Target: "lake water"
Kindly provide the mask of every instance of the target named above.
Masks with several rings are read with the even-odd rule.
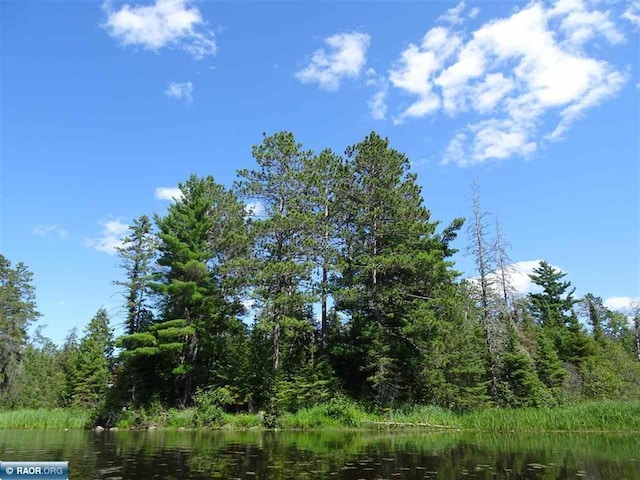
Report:
[[[145,480],[150,479],[198,480],[203,479],[390,479],[578,479],[582,478],[615,480],[640,479],[640,436],[627,434],[482,434],[443,432],[232,432],[123,431],[98,433],[79,431],[6,431],[0,431],[0,460],[69,460],[69,479]]]

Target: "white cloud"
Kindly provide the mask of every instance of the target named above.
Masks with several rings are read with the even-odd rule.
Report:
[[[475,88],[474,96],[476,102],[474,106],[480,113],[487,113],[493,110],[497,105],[501,101],[515,88],[515,83],[512,78],[506,77],[501,73],[493,73],[485,76],[484,81],[478,84]]]
[[[248,218],[253,217],[259,217],[265,215],[265,207],[259,200],[254,202],[250,202],[245,205],[245,212]]]
[[[103,227],[100,236],[85,239],[84,243],[86,247],[95,249],[95,250],[113,255],[118,251],[115,248],[122,245],[122,239],[126,234],[128,230],[128,225],[117,220],[99,221],[98,223]]]
[[[114,10],[111,1],[107,0],[103,5],[107,15],[107,20],[104,26],[110,35],[126,46],[133,45],[139,45],[148,50],[157,51],[165,47],[172,47],[182,49],[197,59],[216,54],[216,45],[213,32],[208,28],[198,8],[191,6],[191,0],[157,0],[152,5],[142,6],[131,6],[127,4],[118,10]]]
[[[635,308],[640,308],[640,297],[609,297],[604,302],[604,306],[612,310],[618,311],[629,312]]]
[[[187,103],[191,103],[193,99],[192,95],[193,91],[193,86],[192,82],[187,82],[183,83],[170,83],[166,90],[164,92],[166,96],[179,100],[184,99]]]
[[[183,198],[182,191],[177,187],[157,187],[155,190],[155,198],[159,200],[178,200]]]
[[[533,270],[539,266],[541,260],[532,260],[530,261],[522,261],[514,263],[510,266],[511,272],[509,279],[509,281],[515,292],[519,294],[525,294],[535,292],[538,288],[532,281],[528,275],[533,274]],[[563,270],[559,266],[551,265],[556,270],[562,272]]]
[[[463,132],[459,132],[452,138],[445,150],[443,159],[443,163],[455,163],[461,166],[466,166],[469,162],[465,147],[467,139],[467,135]]]
[[[448,10],[442,15],[437,19],[441,21],[455,25],[463,23],[462,13],[466,7],[465,1],[461,1],[458,5]]]
[[[632,23],[637,27],[640,27],[640,0],[636,0],[629,3],[628,7],[622,15],[622,19],[623,18]]]
[[[420,45],[409,44],[389,73],[390,84],[396,89],[416,99],[394,118],[397,124],[408,118],[419,118],[442,111],[452,118],[467,114],[476,115],[464,128],[456,133],[444,154],[444,161],[466,165],[516,156],[527,156],[536,150],[541,140],[557,140],[586,112],[619,92],[627,79],[625,74],[584,48],[600,38],[614,46],[625,40],[614,23],[612,15],[602,3],[588,3],[582,0],[560,0],[553,5],[532,2],[506,17],[492,20],[482,25],[469,35],[451,28],[437,27],[428,31]],[[455,25],[465,6],[461,3],[442,17]]]
[[[468,17],[474,19],[472,18],[476,18],[480,11],[481,10],[477,7],[473,7],[468,13]]]
[[[56,236],[59,240],[64,240],[68,238],[68,232],[61,226],[57,224],[43,224],[35,227],[33,231],[36,235],[42,236],[51,239]]]
[[[524,295],[541,290],[538,286],[534,284],[529,276],[539,265],[542,260],[532,260],[530,261],[522,261],[511,264],[506,267],[506,271],[507,283],[512,292],[518,295]],[[501,282],[501,278],[498,271],[494,271],[488,277],[489,283],[493,288],[498,289]],[[473,277],[469,279],[472,282],[477,282],[479,277]],[[551,265],[556,270],[563,271],[559,266]]]
[[[387,103],[386,101],[389,89],[389,83],[384,77],[377,74],[373,68],[369,68],[365,73],[367,78],[366,85],[371,87],[375,87],[376,89],[375,93],[369,99],[368,104],[371,116],[375,120],[381,120],[385,119],[387,111]]]
[[[433,77],[443,65],[446,59],[453,55],[459,46],[461,39],[458,35],[452,34],[446,27],[435,27],[427,32],[422,41],[421,45],[410,44],[402,53],[400,59],[389,73],[389,80],[393,86],[410,94],[418,95],[418,99],[394,119],[398,124],[408,117],[421,117],[438,110],[441,106],[440,98],[434,91]]]
[[[308,65],[296,74],[296,78],[304,83],[317,83],[323,90],[336,91],[344,78],[357,78],[366,63],[366,54],[370,41],[370,35],[362,33],[353,32],[332,35],[324,40],[329,49],[329,53],[324,49],[319,49],[315,51]]]
[[[373,119],[378,120],[382,120],[385,118],[387,111],[386,97],[388,92],[388,87],[383,87],[373,94],[368,103],[369,105],[371,115]]]
[[[565,34],[567,43],[577,46],[581,46],[588,41],[599,35],[604,36],[610,43],[615,44],[624,42],[624,37],[618,30],[610,17],[610,13],[596,10],[589,11],[584,0],[559,0],[548,13],[550,19],[557,15],[562,17],[559,27],[561,31]]]

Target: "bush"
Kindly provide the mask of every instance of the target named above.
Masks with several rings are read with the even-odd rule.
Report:
[[[224,416],[224,412],[222,405],[230,402],[230,398],[226,389],[208,389],[206,390],[198,388],[194,396],[194,406],[193,425],[196,427],[210,427],[215,428],[219,427],[223,424]]]
[[[151,426],[162,427],[166,426],[168,422],[170,414],[163,406],[159,400],[154,398],[148,405],[139,409],[123,409],[117,416],[115,424],[118,428],[147,428]]]
[[[361,416],[361,412],[356,404],[345,396],[341,394],[336,394],[326,405],[326,413],[327,417],[339,421],[342,425],[349,426],[356,426],[359,422]]]

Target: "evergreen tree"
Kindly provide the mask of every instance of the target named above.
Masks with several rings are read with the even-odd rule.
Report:
[[[13,396],[13,406],[17,408],[56,408],[64,405],[65,387],[65,373],[60,367],[59,358],[60,352],[54,343],[41,335],[38,329],[32,336],[25,350],[20,363],[19,374],[14,383]]]
[[[419,403],[429,403],[461,411],[476,409],[487,405],[491,398],[487,394],[490,381],[487,376],[484,331],[481,324],[478,320],[479,316],[478,306],[470,294],[468,282],[463,282],[456,287],[457,292],[449,296],[442,303],[437,313],[430,312],[431,321],[424,326],[425,337],[429,339],[425,344],[427,349],[422,365],[422,375],[418,376],[417,394],[413,400]],[[424,387],[424,394],[419,390]]]
[[[544,327],[556,329],[566,326],[570,317],[570,313],[573,306],[578,301],[573,298],[574,289],[569,290],[571,286],[570,282],[561,280],[568,274],[556,269],[547,262],[543,260],[533,271],[529,276],[532,282],[543,289],[543,293],[530,293],[529,297],[531,304],[532,312],[538,323]]]
[[[560,398],[562,391],[562,386],[567,377],[567,370],[565,369],[554,344],[553,340],[549,338],[548,333],[542,330],[538,332],[537,343],[537,352],[535,358],[535,365],[538,377],[556,399]]]
[[[75,386],[75,382],[78,377],[75,370],[79,363],[78,359],[79,353],[79,342],[77,334],[77,329],[73,328],[66,337],[57,357],[57,365],[61,372],[63,372],[64,380],[63,390],[61,402],[63,407],[70,406],[73,401],[73,397]]]
[[[389,147],[389,140],[372,133],[361,142],[348,148],[346,152],[350,188],[344,191],[339,203],[343,209],[344,223],[339,270],[339,292],[337,298],[337,308],[348,315],[348,333],[351,346],[347,362],[351,364],[351,376],[345,379],[346,384],[363,387],[365,395],[373,396],[379,405],[387,405],[409,393],[418,373],[424,369],[409,364],[413,358],[419,366],[424,359],[420,344],[427,340],[418,315],[412,315],[417,308],[424,309],[423,303],[432,301],[451,284],[456,275],[445,255],[451,251],[441,235],[436,234],[437,222],[430,221],[430,213],[422,204],[421,193],[414,174],[409,173],[409,162],[405,155]],[[454,234],[454,228],[446,230],[448,238]],[[435,309],[436,301],[429,308]]]
[[[329,148],[319,154],[306,159],[303,175],[310,211],[314,213],[311,239],[315,244],[314,260],[316,273],[319,279],[316,283],[320,292],[320,331],[322,348],[327,347],[328,323],[329,309],[328,302],[331,285],[329,276],[335,268],[336,262],[338,235],[341,225],[340,209],[338,204],[339,192],[351,186],[346,184],[345,170],[342,158],[335,154]]]
[[[608,314],[607,310],[603,303],[602,299],[600,297],[596,297],[589,292],[581,301],[582,310],[591,326],[592,335],[595,341],[602,345],[604,343],[605,337],[603,325],[606,321]]]
[[[111,376],[113,345],[112,331],[109,325],[109,319],[105,309],[101,307],[85,329],[85,333],[79,344],[74,384],[73,400],[76,405],[94,410],[101,406],[105,400]]]
[[[560,347],[559,352],[562,359],[576,364],[591,356],[595,355],[597,351],[597,345],[592,337],[586,333],[577,316],[573,310],[568,321],[567,329],[560,332]],[[603,345],[605,340],[601,338]]]
[[[314,264],[315,242],[312,235],[314,231],[314,215],[308,192],[308,182],[305,175],[312,158],[312,152],[303,150],[291,132],[279,132],[271,136],[264,135],[262,144],[253,146],[252,153],[257,163],[257,169],[239,171],[238,189],[244,197],[262,204],[266,217],[252,221],[251,228],[254,247],[250,269],[252,280],[252,293],[259,310],[258,318],[260,327],[271,336],[273,372],[277,372],[287,362],[292,369],[299,366],[293,358],[289,359],[284,357],[283,341],[304,344],[312,326],[308,308],[314,297],[310,289]]]
[[[185,363],[187,359],[184,353],[184,339],[192,337],[195,333],[194,325],[188,325],[185,319],[179,319],[155,323],[142,332],[131,334],[118,338],[116,346],[123,349],[120,360],[122,368],[117,380],[117,389],[120,397],[124,397],[135,405],[143,405],[153,398],[160,398],[166,402],[171,403],[184,392],[179,391],[176,379],[184,376],[187,367]]]
[[[159,241],[159,281],[152,285],[159,294],[163,321],[184,320],[186,325],[192,327],[191,333],[182,337],[181,368],[178,372],[181,385],[180,397],[183,404],[188,404],[195,389],[195,384],[223,386],[230,381],[236,366],[229,363],[229,349],[234,337],[242,335],[243,327],[238,317],[244,309],[240,301],[240,294],[242,277],[231,274],[238,261],[244,258],[247,248],[247,236],[244,207],[234,193],[217,184],[211,176],[202,179],[193,174],[186,182],[179,185],[183,197],[169,207],[167,215],[163,217],[156,216]]]
[[[541,406],[544,402],[545,387],[538,377],[533,362],[531,358],[521,346],[515,328],[511,327],[509,330],[507,348],[502,361],[502,366],[503,387],[502,397],[504,402],[511,407],[516,407]]]
[[[35,299],[35,289],[32,284],[33,275],[23,263],[19,262],[12,268],[11,263],[6,257],[0,254],[0,397],[10,389],[13,376],[17,371],[21,357],[27,342],[27,330],[30,325],[37,320],[40,314],[37,310]]]
[[[122,246],[116,247],[121,260],[121,266],[125,272],[127,280],[113,282],[125,288],[126,310],[127,311],[126,332],[132,334],[141,331],[153,322],[153,316],[148,302],[152,277],[152,269],[156,246],[156,239],[152,231],[152,223],[147,215],[143,215],[133,221],[133,224],[129,228],[129,235],[122,240]]]

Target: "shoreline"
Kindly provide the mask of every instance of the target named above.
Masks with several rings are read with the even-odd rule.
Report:
[[[154,430],[196,432],[201,431],[316,431],[339,430],[368,431],[433,431],[517,433],[521,432],[578,433],[640,433],[640,401],[619,401],[603,400],[546,408],[536,408],[508,409],[495,407],[471,412],[459,413],[431,406],[416,406],[380,414],[365,412],[356,403],[344,410],[335,412],[323,404],[270,418],[268,425],[264,413],[224,413],[207,423],[196,422],[196,409],[172,409],[157,411],[152,414],[143,409],[127,411],[127,417],[119,418],[110,426],[93,421],[91,412],[74,409],[27,409],[0,411],[0,430],[43,430],[94,430],[110,432]]]

